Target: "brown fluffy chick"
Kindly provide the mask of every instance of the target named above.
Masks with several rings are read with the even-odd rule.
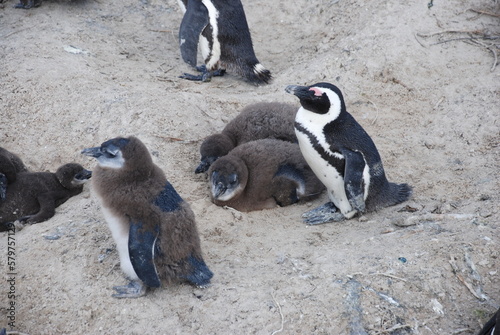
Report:
[[[4,200],[6,195],[7,185],[11,183],[15,182],[18,173],[23,172],[27,172],[28,170],[20,158],[15,154],[5,149],[0,147],[0,201]]]
[[[302,156],[298,144],[272,139],[262,139],[240,145],[224,156],[216,160],[211,166],[208,172],[211,188],[211,200],[218,206],[228,206],[246,212],[257,210],[273,208],[277,206],[286,206],[302,200],[310,200],[316,197],[324,190],[324,186],[313,173]]]
[[[97,159],[98,165],[93,172],[92,187],[101,202],[103,213],[117,246],[121,268],[130,281],[129,285],[113,287],[116,292],[113,296],[119,298],[133,298],[145,295],[147,287],[157,287],[175,280],[184,280],[199,287],[208,286],[213,275],[203,260],[194,214],[189,205],[179,195],[167,180],[162,170],[153,163],[151,155],[145,145],[136,137],[118,137],[102,143],[100,147],[84,149],[82,153]]]
[[[221,133],[211,135],[204,140],[200,147],[201,161],[194,173],[206,172],[214,161],[230,152],[234,148],[244,143],[255,140],[268,138],[297,143],[297,140],[294,129],[294,121],[297,108],[293,105],[289,104],[269,102],[261,102],[246,106],[236,117],[225,126]]]
[[[15,183],[9,184],[6,195],[6,199],[0,203],[0,230],[6,230],[7,223],[19,220],[29,223],[36,223],[45,221],[55,215],[55,208],[67,201],[70,198],[82,192],[84,183],[91,177],[91,172],[85,169],[80,164],[72,163],[61,166],[55,173],[45,172],[22,172],[17,174]]]

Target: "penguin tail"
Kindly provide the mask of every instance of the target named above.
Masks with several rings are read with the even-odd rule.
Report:
[[[272,78],[271,72],[265,68],[262,64],[258,63],[257,63],[252,66],[245,76],[249,81],[255,84],[264,84],[262,83],[268,84]]]
[[[388,201],[387,206],[390,206],[398,204],[408,200],[412,194],[412,187],[405,183],[401,184],[389,183],[389,190],[387,199]]]

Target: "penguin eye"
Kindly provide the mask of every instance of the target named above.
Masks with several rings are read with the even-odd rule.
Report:
[[[233,185],[237,183],[238,181],[238,176],[236,174],[232,174],[230,175],[228,180],[231,185]]]
[[[116,147],[112,145],[111,145],[102,149],[103,154],[104,152],[105,157],[109,158],[113,158],[117,156],[117,155],[120,150]]]

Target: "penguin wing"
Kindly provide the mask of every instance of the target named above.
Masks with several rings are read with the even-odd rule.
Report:
[[[209,17],[207,8],[203,4],[201,0],[190,0],[187,4],[186,13],[185,13],[180,26],[179,35],[179,40],[181,53],[183,60],[191,66],[195,67],[197,62],[197,58],[198,44],[201,32],[206,27],[209,22]]]
[[[297,202],[300,200],[300,196],[304,195],[306,186],[305,183],[306,183],[303,172],[295,166],[290,164],[282,164],[278,169],[273,178],[273,185],[275,189],[273,196],[277,203],[281,206],[289,205]]]
[[[160,223],[158,220],[154,225],[144,226],[144,222],[130,218],[129,240],[128,244],[130,260],[135,271],[138,276],[148,287],[160,287],[160,279],[155,264],[155,258],[160,252],[156,243],[160,232]],[[159,207],[162,212],[171,212],[179,209],[179,205],[183,200],[175,190],[171,184],[167,182],[164,188],[154,200],[154,205]]]
[[[478,334],[479,335],[497,335],[498,329],[497,327],[500,327],[500,308],[487,323],[486,323]]]
[[[348,200],[353,208],[361,212],[365,210],[363,173],[366,165],[364,158],[361,152],[348,149],[341,149],[340,151],[345,160],[344,181],[344,186]]]
[[[144,228],[143,222],[137,221],[131,219],[130,222],[129,239],[128,244],[130,260],[135,271],[139,278],[149,287],[158,287],[161,285],[154,261],[156,247],[156,243],[159,233],[159,225],[156,225],[152,231]]]

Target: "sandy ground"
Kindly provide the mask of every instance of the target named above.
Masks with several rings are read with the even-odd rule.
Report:
[[[91,169],[96,163],[78,152],[119,135],[136,135],[146,144],[172,184],[191,205],[197,217],[206,262],[215,274],[212,286],[203,290],[180,284],[151,291],[147,296],[133,300],[112,299],[112,286],[127,283],[119,267],[115,245],[90,187],[58,208],[53,219],[15,232],[15,300],[8,298],[8,275],[0,283],[0,326],[7,326],[10,302],[15,302],[15,330],[30,334],[474,334],[500,304],[499,143],[500,70],[493,52],[499,53],[498,40],[482,38],[500,34],[499,18],[470,9],[500,14],[498,1],[436,1],[429,10],[426,1],[371,1],[243,0],[257,56],[275,77],[270,85],[255,87],[232,75],[213,79],[211,83],[195,83],[176,78],[183,72],[193,72],[181,59],[176,36],[182,15],[175,0],[110,1],[45,1],[41,7],[30,10],[13,9],[16,0],[6,0],[0,10],[0,146],[19,154],[32,171],[52,171],[65,162],[76,161]],[[288,84],[311,84],[321,81],[333,82],[343,90],[348,109],[377,143],[390,181],[410,183],[415,193],[409,202],[344,222],[311,227],[302,224],[300,214],[327,201],[325,194],[312,203],[241,214],[210,203],[206,177],[192,173],[199,162],[198,147],[205,136],[218,131],[247,104],[263,101],[299,102],[283,90]],[[0,234],[0,266],[7,272],[7,233]]]

